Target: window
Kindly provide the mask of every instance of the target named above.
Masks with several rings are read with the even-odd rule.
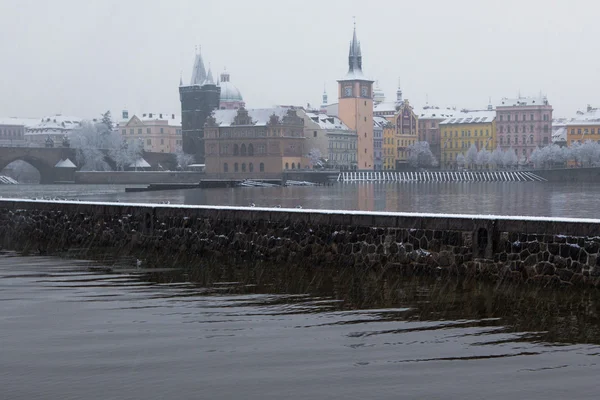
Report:
[[[151,128],[147,128],[147,134],[150,134],[151,132]]]
[[[291,167],[292,165],[292,170],[295,169],[295,163],[292,163]]]
[[[123,129],[122,132],[123,135],[126,135],[126,129]]]
[[[152,144],[151,139],[147,139],[147,145],[151,146],[150,145]]]
[[[503,145],[503,137],[500,137],[500,145]]]
[[[511,116],[509,115],[507,115],[507,121],[511,121]]]
[[[314,131],[313,133],[313,137],[315,137],[316,139],[317,135],[317,131]]]
[[[500,121],[503,121],[503,115],[500,115]]]
[[[367,120],[366,116],[365,118],[364,116],[364,122],[368,121]]]
[[[530,114],[530,120],[533,121],[534,119],[534,114]]]
[[[523,149],[522,152],[523,156],[526,156],[526,149]]]
[[[530,138],[529,143],[532,144],[534,143],[534,136],[532,135],[530,135],[529,140]]]
[[[289,163],[286,162],[285,167],[286,170],[289,169]]]
[[[516,114],[515,117],[515,121],[518,121],[518,114]]]
[[[238,172],[238,163],[235,163],[234,166],[234,172]]]
[[[142,128],[138,128],[138,134],[142,134]]]
[[[526,135],[523,135],[522,138],[522,144],[526,144]]]
[[[160,133],[163,134],[164,132],[164,130],[161,126],[160,131]]]
[[[245,144],[242,144],[240,150],[240,155],[245,156],[246,156],[247,153],[246,146]]]
[[[548,144],[548,137],[544,137],[543,140],[543,144],[546,145]]]
[[[248,154],[249,156],[253,156],[254,154],[254,149],[253,144],[249,144],[248,147]]]
[[[367,133],[365,131],[364,135],[365,139],[367,137]]]
[[[223,170],[224,172],[228,172],[228,163],[224,163],[223,166]]]
[[[161,145],[164,145],[164,139],[161,139]]]
[[[577,132],[580,136],[582,134],[582,130],[580,127]]]
[[[243,162],[241,168],[242,166],[242,172],[246,172],[246,164],[244,163]]]
[[[234,144],[233,151],[234,156],[240,155],[239,154],[239,148],[237,144]],[[237,173],[237,170],[236,171]]]
[[[249,172],[253,172],[254,169],[253,164],[254,163],[249,163]]]
[[[548,133],[549,131],[548,125],[544,125],[543,130],[544,133]]]

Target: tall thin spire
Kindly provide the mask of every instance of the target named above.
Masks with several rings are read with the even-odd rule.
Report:
[[[322,97],[322,103],[323,105],[327,105],[328,101],[328,96],[326,90],[326,85],[324,82],[324,89]]]
[[[357,38],[356,27],[356,21],[354,20],[353,36],[352,40],[350,44],[349,57],[349,72],[355,72],[362,71],[362,60],[360,44]]]
[[[179,86],[183,86],[183,81],[182,76],[183,72],[181,70],[180,72],[180,81]]]
[[[213,76],[211,69],[210,64],[209,65],[207,76],[204,82],[203,81],[203,85],[213,85],[215,84]]]
[[[202,57],[201,52],[201,48],[198,46],[196,46],[196,52],[194,65],[192,73],[192,76],[190,84],[193,85],[201,85],[207,79],[206,71]]]
[[[396,94],[397,94],[397,98],[396,102],[399,103],[400,103],[404,100],[402,98],[403,96],[403,95],[401,87],[401,80],[402,79],[398,78],[398,86]]]

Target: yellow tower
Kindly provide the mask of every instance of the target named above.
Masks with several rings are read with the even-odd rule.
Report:
[[[368,79],[363,75],[362,68],[362,59],[360,43],[358,42],[356,32],[356,26],[354,26],[353,38],[350,45],[349,56],[349,71],[343,79],[338,80],[339,88],[338,96],[339,98],[339,106],[338,111],[339,117],[348,127],[356,132],[358,137],[357,148],[357,166],[359,170],[374,170],[374,164],[373,109],[373,85],[374,81]]]

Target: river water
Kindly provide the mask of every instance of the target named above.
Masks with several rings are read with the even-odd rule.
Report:
[[[0,254],[0,386],[2,399],[329,399],[403,398],[446,399],[594,399],[598,397],[597,381],[600,370],[600,300],[591,293],[546,292],[540,289],[491,288],[481,284],[446,281],[405,281],[379,280],[364,276],[348,276],[332,280],[308,275],[286,282],[262,270],[261,278],[240,279],[240,275],[215,271],[194,277],[183,270],[151,272],[125,266],[108,270],[90,262],[44,257],[20,257]]]
[[[74,198],[82,200],[186,204],[247,206],[251,204],[266,207],[298,207],[318,209],[419,212],[474,214],[516,215],[593,218],[598,216],[597,200],[600,196],[600,183],[500,182],[434,182],[430,183],[338,183],[332,186],[210,189],[180,190],[154,192],[126,193],[124,185],[0,185],[0,197],[14,197],[39,198],[45,197]]]

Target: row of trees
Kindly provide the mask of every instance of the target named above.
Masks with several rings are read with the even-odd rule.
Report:
[[[575,142],[569,147],[561,147],[557,145],[550,145],[542,148],[538,148],[533,151],[530,157],[530,161],[534,164],[536,168],[540,168],[559,165],[563,166],[569,161],[573,161],[580,166],[595,166],[600,165],[600,144],[596,142],[588,140],[583,143]]]

